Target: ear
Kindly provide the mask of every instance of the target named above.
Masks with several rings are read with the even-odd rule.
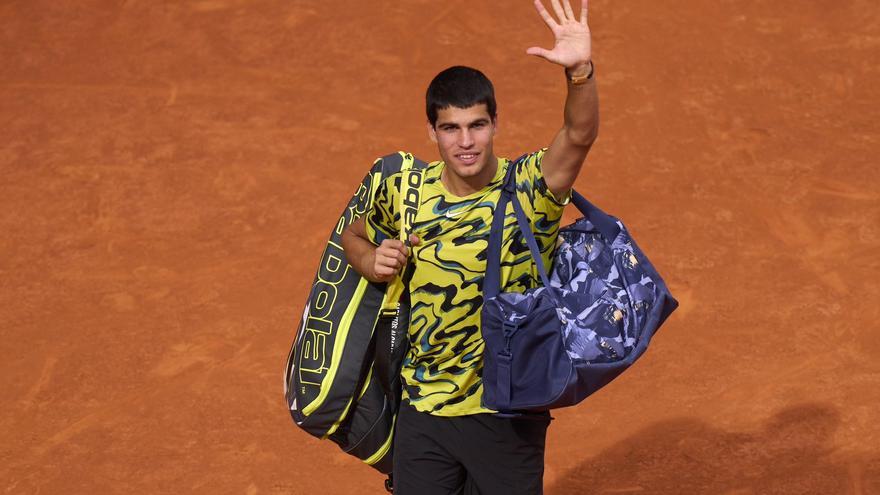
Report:
[[[435,143],[437,143],[437,140],[436,131],[433,125],[429,122],[427,122],[428,135],[431,140]]]
[[[500,129],[499,124],[498,117],[497,113],[495,117],[492,121],[494,129],[493,130],[493,136],[497,135]]]

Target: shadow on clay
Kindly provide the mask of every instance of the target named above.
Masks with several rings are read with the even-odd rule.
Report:
[[[819,403],[805,403],[784,409],[768,419],[760,430],[745,433],[724,431],[702,421],[691,419],[676,419],[658,423],[608,449],[560,477],[545,493],[550,495],[658,494],[662,495],[695,494],[715,495],[722,494],[863,494],[880,493],[880,458],[841,460],[839,456],[834,456],[833,435],[841,425],[840,415],[833,406]]]

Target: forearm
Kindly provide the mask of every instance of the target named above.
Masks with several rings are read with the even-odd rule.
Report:
[[[375,252],[377,247],[371,242],[355,233],[357,229],[355,223],[344,230],[340,240],[348,263],[362,276],[373,282],[378,282],[373,271]]]
[[[541,166],[546,186],[559,199],[569,192],[598,133],[598,99],[594,75],[586,78],[592,69],[592,49],[590,31],[588,25],[588,0],[581,0],[580,16],[576,18],[568,0],[553,0],[552,5],[557,17],[553,18],[547,11],[540,0],[535,0],[535,7],[554,35],[555,43],[552,50],[536,47],[527,48],[527,53],[538,56],[566,68],[568,82],[562,127],[556,134],[543,157]]]
[[[595,74],[589,79],[579,84],[569,81],[572,76],[586,76],[590,67],[587,65],[567,72],[567,93],[564,111],[564,120],[562,128],[558,131],[545,154],[542,165],[545,181],[551,192],[558,197],[564,196],[571,188],[598,133],[598,99],[595,81]]]
[[[587,76],[593,69],[592,62],[570,69],[566,69],[567,93],[564,109],[564,118],[563,129],[570,144],[588,149],[593,143],[597,137],[599,124],[598,97],[595,71],[590,78],[579,84],[571,83],[571,77]]]

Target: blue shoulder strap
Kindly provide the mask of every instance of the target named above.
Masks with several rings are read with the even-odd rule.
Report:
[[[507,203],[512,202],[518,226],[527,244],[538,269],[542,282],[546,286],[550,285],[540,252],[529,223],[522,208],[517,196],[515,178],[517,168],[527,155],[523,155],[509,164],[502,187],[501,196],[496,206],[491,227],[487,251],[487,267],[483,287],[484,301],[496,296],[501,292],[501,275],[500,266],[502,239],[506,215]],[[615,220],[595,206],[574,190],[572,190],[572,201],[582,215],[588,219],[605,239],[610,243],[619,235],[620,229]]]
[[[509,163],[502,185],[502,191],[494,212],[487,249],[487,267],[483,284],[484,301],[498,295],[501,289],[500,284],[500,263],[502,239],[506,214],[506,210],[511,194],[515,195],[515,171],[521,161],[526,155],[524,155]]]

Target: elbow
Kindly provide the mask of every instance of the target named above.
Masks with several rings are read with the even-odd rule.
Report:
[[[570,143],[576,146],[589,149],[598,137],[598,126],[592,126],[582,129],[567,129],[567,137]]]
[[[340,244],[346,254],[352,252],[352,237],[355,235],[349,225],[344,228],[340,236]]]

